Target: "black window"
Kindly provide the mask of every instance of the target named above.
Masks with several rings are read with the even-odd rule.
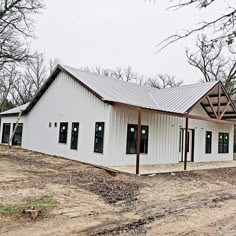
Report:
[[[11,124],[9,123],[4,123],[3,126],[2,139],[2,143],[9,143],[10,136],[10,132]]]
[[[68,127],[68,123],[64,122],[63,122],[61,123],[60,123],[59,138],[59,143],[63,143],[66,144],[67,142],[67,137]]]
[[[79,123],[72,123],[71,138],[71,149],[73,149],[77,150],[78,146],[78,139],[79,127]]]
[[[54,127],[57,127],[57,122],[55,122],[54,125]]]
[[[101,153],[103,153],[104,136],[104,122],[96,122],[95,127],[95,135],[94,148],[94,152]]]
[[[136,154],[137,136],[138,126],[133,124],[128,124],[127,135],[127,144],[126,153],[129,154]],[[141,132],[140,149],[140,153],[144,153],[147,154],[148,152],[148,130],[149,132],[148,126],[141,126]]]
[[[219,153],[228,153],[229,151],[229,134],[227,133],[219,133],[219,137],[218,150]]]
[[[22,123],[18,123],[14,136],[12,142],[13,145],[21,145],[22,141],[23,123],[22,125]],[[15,122],[13,125],[13,132],[14,132],[16,124]]]
[[[209,153],[211,153],[212,143],[212,132],[210,131],[206,131],[205,146],[205,153],[211,154]]]
[[[53,123],[49,122],[49,128],[51,128],[52,124]]]

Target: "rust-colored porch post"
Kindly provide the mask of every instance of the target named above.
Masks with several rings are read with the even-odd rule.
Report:
[[[219,83],[218,90],[218,112],[217,110],[218,115],[217,119],[221,118],[220,117],[220,106],[221,92],[221,86]]]
[[[188,130],[188,123],[189,119],[187,115],[186,119],[185,130],[185,143],[184,158],[184,170],[187,170],[187,159],[188,147],[189,143]]]
[[[136,172],[137,176],[139,174],[140,162],[140,150],[141,134],[141,110],[139,107],[138,112],[138,121],[137,134],[136,153]]]

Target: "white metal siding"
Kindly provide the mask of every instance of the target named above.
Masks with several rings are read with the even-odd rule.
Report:
[[[108,158],[108,134],[110,105],[108,105],[101,101],[87,90],[81,86],[75,81],[64,73],[61,72],[48,89],[28,115],[28,120],[24,134],[24,142],[23,147],[29,149],[60,156],[92,163],[101,164],[106,164],[106,158]],[[105,122],[104,154],[94,153],[95,122]],[[72,122],[79,122],[78,150],[71,150],[70,147]],[[68,122],[68,129],[67,144],[59,144],[59,130],[60,122]],[[57,128],[53,127],[55,122],[57,122]],[[49,122],[53,123],[50,129],[49,127]]]
[[[149,133],[148,154],[141,154],[140,161],[141,164],[155,164],[178,163],[179,159],[179,140],[180,136],[179,134],[180,128],[185,128],[185,119],[182,118],[154,113],[144,112],[146,113],[142,113],[142,125],[149,125]],[[233,125],[227,124],[221,124],[212,122],[190,119],[189,124],[189,129],[195,129],[194,161],[198,162],[232,160],[233,158]],[[137,111],[134,111],[118,107],[113,107],[112,109],[110,125],[110,146],[111,158],[108,164],[113,166],[130,165],[135,165],[136,159],[136,155],[132,154],[126,154],[127,128],[127,124],[137,124],[138,115]],[[229,154],[218,154],[218,138],[219,132],[226,132],[230,134],[229,147]],[[212,141],[212,154],[205,154],[205,131],[212,131],[213,138]],[[190,113],[204,116],[207,116],[201,106],[198,106]]]

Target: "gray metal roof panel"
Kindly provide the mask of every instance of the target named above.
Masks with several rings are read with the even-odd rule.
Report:
[[[116,79],[111,78],[93,73],[88,72],[67,66],[62,66],[64,68],[102,97],[104,101],[109,101],[123,103],[136,106],[158,110],[179,113],[184,113],[196,102],[219,82],[200,83],[187,85],[183,85],[178,87],[161,89],[153,88],[123,81]]]

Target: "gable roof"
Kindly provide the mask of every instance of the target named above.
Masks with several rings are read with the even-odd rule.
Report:
[[[159,89],[127,82],[92,73],[64,65],[58,65],[52,74],[29,104],[25,104],[24,113],[29,112],[37,102],[47,89],[61,71],[67,74],[73,79],[79,83],[104,102],[113,103],[118,103],[135,106],[136,107],[145,108],[159,111],[183,114],[187,113],[191,107],[195,104],[210,91],[214,89],[220,82],[199,83],[188,85],[183,85],[179,87]],[[11,114],[11,110],[1,113],[0,115]]]
[[[110,102],[116,102],[134,106],[156,110],[172,112],[177,113],[185,113],[197,100],[203,96],[219,82],[201,83],[194,84],[188,85],[183,85],[179,87],[162,89],[159,89],[127,82],[116,79],[111,78],[84,71],[74,68],[67,66],[63,66],[63,67],[84,84],[85,84],[99,96],[103,101]]]

